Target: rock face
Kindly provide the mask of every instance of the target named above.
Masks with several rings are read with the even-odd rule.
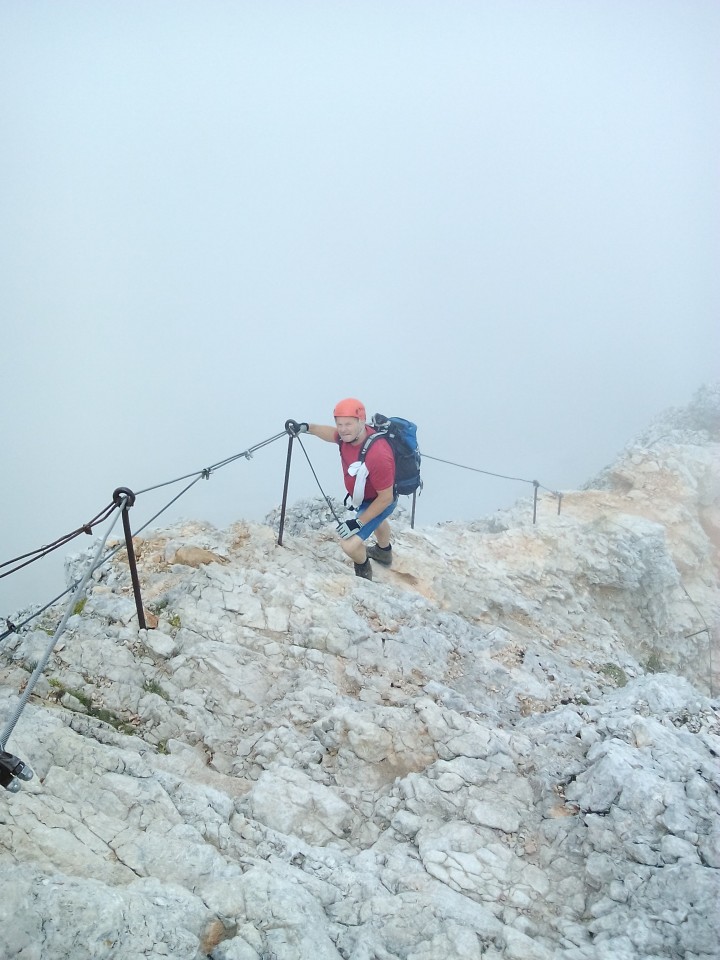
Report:
[[[139,630],[123,553],[94,575],[84,609],[72,617],[6,748],[33,766],[36,776],[15,795],[0,790],[0,939],[2,960],[134,960],[167,956],[179,960],[639,960],[717,958],[720,954],[720,737],[719,688],[720,408],[717,390],[705,389],[688,409],[666,415],[585,490],[565,493],[559,517],[553,499],[541,500],[536,526],[526,503],[475,524],[411,530],[401,515],[395,525],[395,562],[371,583],[355,577],[338,548],[324,502],[299,503],[290,511],[283,547],[276,546],[275,516],[265,525],[238,524],[225,531],[189,522],[137,541],[142,590],[152,629]],[[63,611],[51,610],[0,647],[1,718],[4,724]],[[88,561],[84,554],[69,561],[74,574]]]

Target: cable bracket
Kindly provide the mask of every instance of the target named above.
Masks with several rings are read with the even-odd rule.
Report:
[[[17,757],[3,750],[0,753],[0,784],[7,790],[12,793],[17,793],[21,787],[20,781],[28,781],[33,778],[34,774],[30,767]]]
[[[125,500],[125,509],[132,507],[135,502],[135,495],[133,491],[126,487],[117,487],[113,493],[112,498],[114,503],[119,507],[123,507],[123,500]]]

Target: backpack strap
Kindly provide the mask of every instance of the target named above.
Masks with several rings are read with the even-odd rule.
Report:
[[[390,443],[388,436],[390,424],[388,420],[386,422],[375,427],[375,431],[367,438],[362,447],[359,456],[359,460],[364,463],[367,452],[374,441],[380,438],[385,438]],[[398,495],[397,483],[393,483],[393,498],[397,501]],[[390,444],[394,459],[395,456],[394,452],[392,449],[392,445]]]
[[[387,430],[375,429],[375,432],[369,435],[363,444],[358,457],[359,461],[364,463],[368,451],[373,442],[381,437],[385,437]]]

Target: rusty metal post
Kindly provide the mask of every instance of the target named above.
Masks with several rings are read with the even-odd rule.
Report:
[[[289,481],[291,463],[292,449],[294,437],[291,433],[288,439],[288,445],[285,474],[282,500],[279,529],[277,544],[281,546],[283,537]]]
[[[129,520],[128,510],[135,503],[135,495],[128,487],[118,487],[113,494],[113,502],[122,509],[122,520],[129,565],[140,629],[147,629],[141,594],[135,554]]]

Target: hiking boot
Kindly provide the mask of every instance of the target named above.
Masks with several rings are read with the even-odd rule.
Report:
[[[367,548],[367,553],[368,557],[385,566],[391,566],[392,562],[392,549],[390,546],[386,551],[375,544]]]
[[[365,579],[372,580],[372,566],[367,558],[363,564],[354,563],[355,575]]]

